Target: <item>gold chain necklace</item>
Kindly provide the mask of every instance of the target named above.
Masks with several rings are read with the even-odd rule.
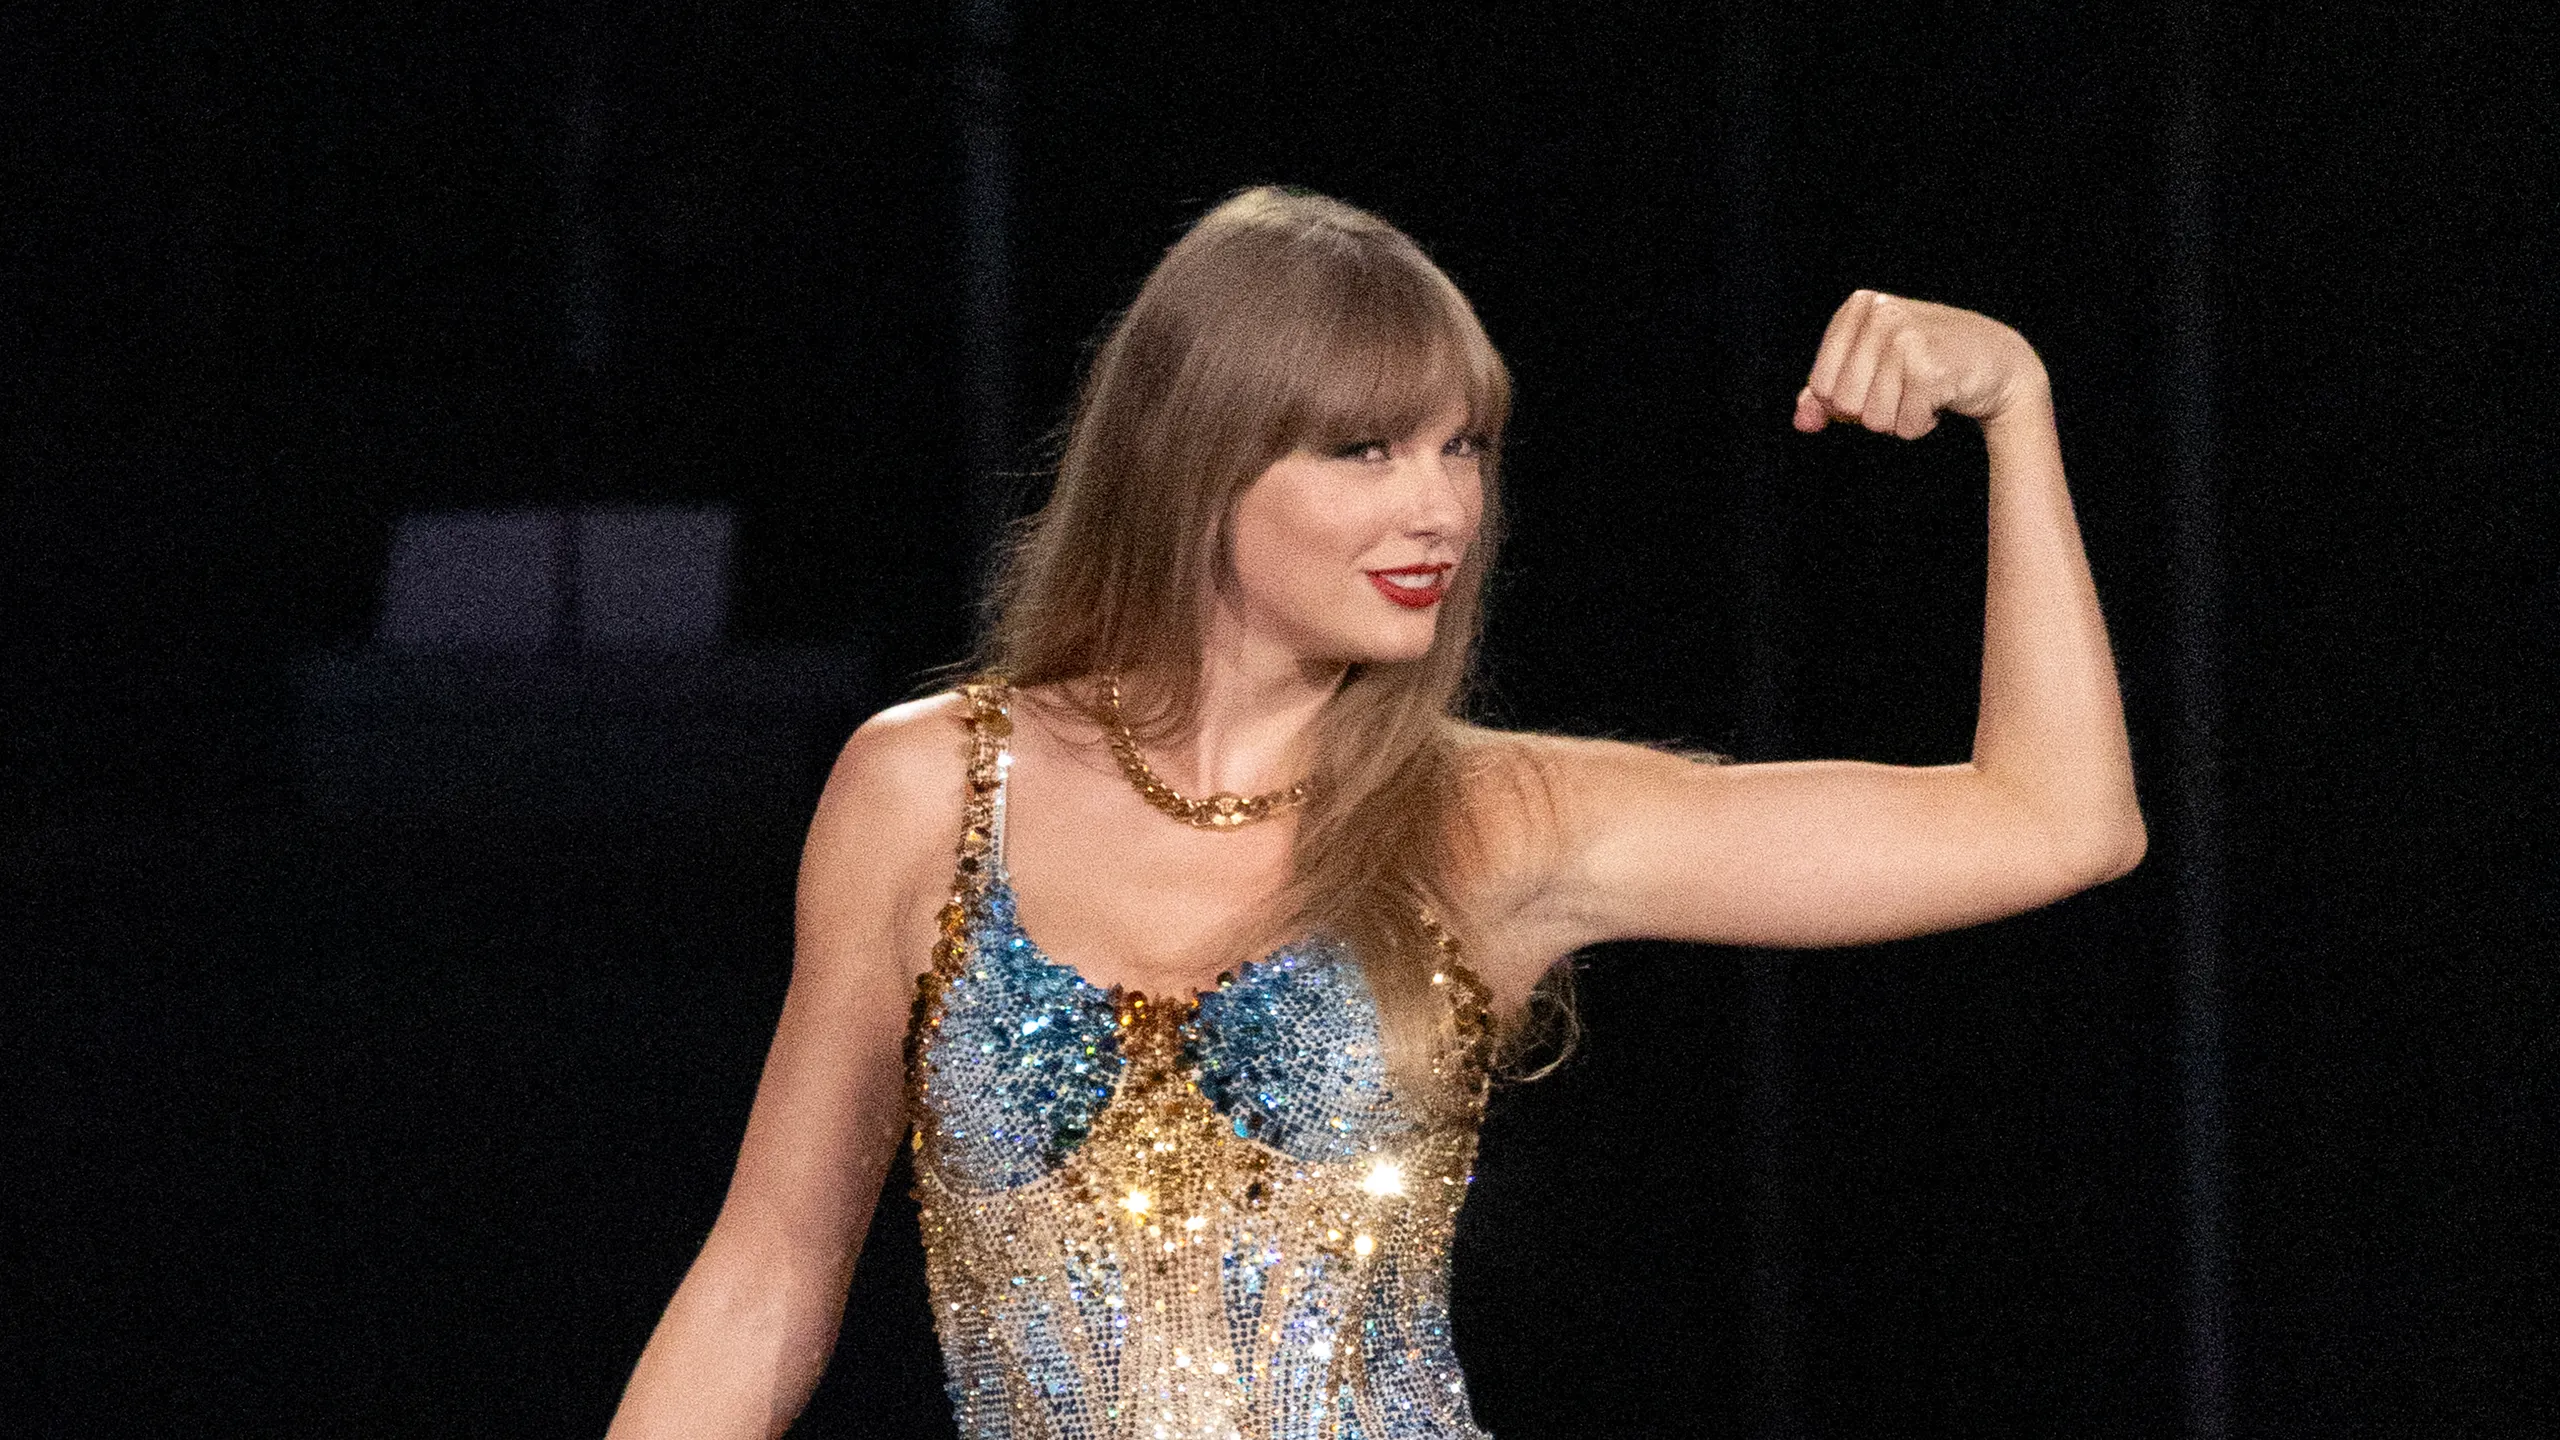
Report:
[[[1116,677],[1104,678],[1104,697],[1108,715],[1110,748],[1130,783],[1151,806],[1195,828],[1231,829],[1268,818],[1277,811],[1304,803],[1308,788],[1303,780],[1283,789],[1247,797],[1223,791],[1198,800],[1185,797],[1164,782],[1152,771],[1123,715],[1121,691]]]

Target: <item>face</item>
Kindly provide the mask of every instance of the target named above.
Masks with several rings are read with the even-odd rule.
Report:
[[[1221,597],[1218,616],[1251,640],[1277,645],[1305,661],[1349,663],[1406,661],[1420,658],[1432,644],[1447,580],[1476,537],[1484,505],[1481,440],[1467,429],[1465,406],[1453,403],[1409,436],[1369,438],[1324,454],[1300,449],[1271,464],[1239,497],[1232,524],[1233,594]]]

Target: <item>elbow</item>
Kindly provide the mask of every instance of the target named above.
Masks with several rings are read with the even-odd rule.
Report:
[[[2119,879],[2136,868],[2148,851],[2147,825],[2138,807],[2129,802],[2102,823],[2084,825],[2064,851],[2068,855],[2072,890],[2089,888]]]
[[[2010,799],[2008,815],[2015,841],[2032,859],[2025,873],[2046,897],[2040,904],[2119,879],[2136,868],[2148,852],[2148,828],[2129,776],[2122,781]]]
[[[2098,884],[2120,878],[2135,869],[2147,854],[2148,844],[2147,825],[2138,808],[2129,806],[2123,819],[2117,827],[2107,865],[2098,878]]]

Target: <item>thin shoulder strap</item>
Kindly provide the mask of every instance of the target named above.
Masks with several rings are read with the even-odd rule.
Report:
[[[1006,857],[1007,814],[1010,772],[1013,761],[1009,745],[1010,720],[1008,710],[999,715],[1004,721],[1004,731],[995,738],[996,781],[993,793],[988,862],[992,877],[1010,880]]]
[[[1002,873],[1006,778],[1010,765],[1010,688],[1001,678],[992,677],[962,687],[970,733],[967,778],[966,821],[960,843],[960,880],[970,891],[982,890],[991,879]]]
[[[970,916],[991,881],[1000,874],[1004,776],[1009,762],[1010,690],[999,677],[960,686],[969,734],[963,825],[959,837],[952,890],[938,917],[939,931],[934,968],[937,973],[953,973],[965,962]]]

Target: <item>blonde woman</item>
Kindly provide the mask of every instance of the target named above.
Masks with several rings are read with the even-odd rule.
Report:
[[[1480,1436],[1449,1341],[1446,1300],[1451,1227],[1466,1190],[1488,1068],[1550,967],[1585,945],[1631,937],[1773,946],[1867,943],[1976,923],[2042,905],[2132,868],[2145,848],[2108,644],[2065,487],[2045,371],[2019,334],[1976,313],[1861,291],[1838,308],[1796,406],[1801,431],[1843,421],[1912,439],[1952,413],[1982,425],[1989,455],[1989,565],[1979,722],[1968,762],[1924,768],[1844,762],[1706,765],[1638,746],[1477,728],[1461,708],[1500,516],[1496,479],[1509,376],[1464,297],[1406,236],[1362,210],[1303,193],[1251,189],[1215,208],[1166,254],[1092,363],[1051,498],[1011,553],[979,682],[879,714],[851,737],[817,807],[800,880],[796,966],[726,1204],[636,1367],[613,1437],[776,1435],[797,1415],[831,1350],[856,1252],[896,1146],[913,1145],[934,1315],[960,1432],[967,1437],[1329,1437],[1417,1440]]]

